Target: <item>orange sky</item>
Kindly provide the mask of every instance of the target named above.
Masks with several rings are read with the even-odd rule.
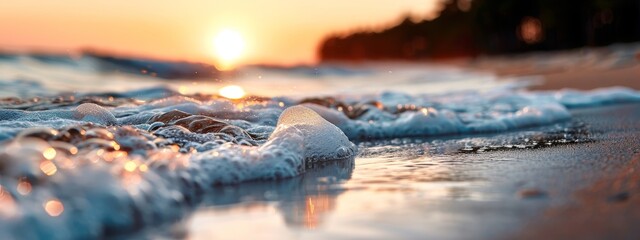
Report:
[[[251,0],[185,0],[181,1],[159,0],[154,1],[128,0],[97,1],[93,0],[59,0],[53,1],[31,0],[6,1],[0,5],[0,50],[17,50],[74,51],[84,48],[113,51],[119,54],[169,59],[180,59],[215,63],[212,42],[215,34],[223,28],[234,29],[242,34],[246,42],[246,52],[239,62],[244,63],[258,63],[289,64],[314,62],[316,49],[321,39],[329,33],[344,32],[355,29],[383,27],[392,24],[409,11],[415,16],[426,16],[432,12],[438,0]]]

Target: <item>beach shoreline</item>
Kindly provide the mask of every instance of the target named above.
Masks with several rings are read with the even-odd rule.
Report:
[[[473,70],[488,72],[505,79],[525,77],[539,77],[541,81],[536,82],[526,89],[533,90],[541,90],[545,91],[565,89],[586,90],[608,87],[624,87],[640,90],[640,45],[636,43],[631,43],[595,48],[578,49],[552,52],[536,52],[524,54],[497,56],[488,56],[471,59],[452,61],[443,63]]]
[[[578,187],[573,190],[569,202],[545,209],[540,215],[524,226],[522,230],[510,236],[506,239],[637,239],[640,235],[640,231],[637,227],[637,223],[640,222],[640,170],[640,144],[637,139],[640,139],[640,124],[638,124],[640,117],[639,105],[631,104],[614,111],[615,107],[605,107],[594,109],[604,115],[611,114],[610,119],[619,118],[619,121],[603,121],[599,124],[595,124],[603,133],[598,140],[601,144],[614,144],[611,149],[617,149],[608,154],[613,157],[599,159],[606,163],[607,170],[603,170],[598,179],[582,187]],[[602,126],[610,122],[618,125]],[[592,166],[594,173],[601,170]],[[591,111],[589,108],[580,111]]]
[[[567,203],[545,209],[540,216],[535,217],[520,230],[505,237],[507,239],[636,239],[640,237],[640,231],[636,226],[640,219],[640,156],[640,145],[617,140],[618,144],[628,144],[628,153],[633,156],[621,158],[611,165],[612,171],[607,171],[587,186],[573,189],[570,199]],[[485,64],[474,68],[490,71],[501,77],[537,77],[541,78],[526,89],[533,91],[549,91],[567,89],[588,91],[601,88],[624,87],[640,91],[640,51],[630,52],[626,58],[618,58],[614,55],[601,53],[607,51],[603,49],[596,49],[601,59],[596,62],[581,63],[574,65],[549,66],[542,68],[531,67],[532,62],[527,60],[510,62],[501,58],[487,60],[495,65]],[[623,126],[624,131],[630,131],[635,138],[640,138],[639,125],[632,120],[628,124]],[[637,108],[627,108],[629,114],[616,116],[640,120]],[[595,128],[594,131],[605,131],[609,134],[615,134],[621,129],[609,129]],[[604,108],[592,107],[578,111],[600,111]],[[596,65],[600,62],[616,63],[605,67]],[[548,54],[552,60],[555,54]],[[601,159],[606,162],[611,159]]]

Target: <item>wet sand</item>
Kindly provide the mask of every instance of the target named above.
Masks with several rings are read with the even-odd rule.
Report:
[[[603,87],[616,86],[620,86],[640,90],[640,64],[634,64],[636,65],[603,70],[590,68],[584,69],[575,69],[564,71],[554,72],[542,74],[543,78],[543,82],[539,85],[532,86],[530,89],[535,90],[552,90],[565,88],[569,88],[581,90],[589,90]]]
[[[608,157],[600,160],[607,163],[609,170],[604,172],[597,180],[585,187],[576,188],[572,192],[571,200],[564,204],[546,209],[541,215],[532,221],[521,231],[508,238],[518,239],[640,239],[640,231],[638,224],[640,220],[640,146],[637,139],[640,138],[640,120],[640,105],[630,105],[617,110],[598,110],[604,115],[609,115],[610,121],[601,121],[595,125],[601,128],[604,133],[601,141],[603,144],[614,143]],[[598,168],[590,170],[596,174]],[[620,145],[624,147],[620,150]]]
[[[600,177],[594,182],[585,187],[576,188],[571,190],[571,200],[566,203],[546,209],[541,216],[536,217],[521,230],[506,238],[511,239],[640,239],[640,229],[638,225],[640,221],[640,146],[633,141],[621,139],[615,140],[620,131],[633,131],[632,138],[640,138],[639,130],[640,124],[634,122],[639,122],[638,110],[639,106],[627,108],[629,114],[622,114],[617,110],[614,118],[604,122],[595,128],[605,132],[604,138],[619,144],[628,144],[626,154],[633,153],[633,157],[619,158],[607,167],[613,169]],[[588,90],[606,87],[625,87],[640,90],[640,52],[629,54],[630,58],[622,59],[604,55],[601,60],[587,64],[568,65],[535,69],[528,67],[511,67],[495,68],[490,70],[501,76],[540,76],[542,81],[530,87],[531,90],[554,90],[568,88],[582,90]],[[618,62],[623,64],[613,64],[597,65],[602,62]],[[601,111],[601,109],[594,110],[584,109],[583,112],[596,111]],[[511,66],[524,63],[515,61]],[[625,124],[619,122],[623,119],[627,119]],[[611,158],[600,160],[609,162]],[[614,155],[623,153],[610,152]],[[510,65],[503,62],[501,66]]]
[[[625,160],[612,163],[611,167],[616,169],[602,176],[598,180],[586,187],[574,189],[571,199],[568,203],[545,210],[542,216],[536,218],[520,232],[507,238],[520,239],[640,239],[640,229],[638,225],[640,221],[640,145],[622,140],[616,140],[620,144],[628,144],[627,149],[635,155]],[[531,90],[550,90],[568,88],[583,90],[588,90],[605,87],[619,86],[640,90],[640,53],[636,53],[636,61],[627,61],[624,65],[605,69],[590,67],[576,67],[538,74],[544,78],[540,84],[530,87]],[[627,118],[632,121],[622,127],[624,132],[640,127],[640,119],[637,113],[639,106],[628,109],[628,114],[615,114],[621,119]],[[611,135],[615,136],[620,129],[609,129]],[[612,121],[602,125],[614,125],[619,123]],[[640,139],[640,134],[636,133],[632,137]],[[606,131],[607,127],[603,126],[602,130]],[[610,159],[601,159],[607,161]]]
[[[610,150],[599,150],[609,152],[588,164],[589,170],[583,172],[585,179],[589,179],[564,190],[568,200],[542,208],[540,213],[523,222],[522,228],[498,238],[513,239],[640,239],[640,167],[640,131],[640,105],[620,106],[574,110],[575,118],[586,118],[594,131],[600,132],[595,147],[599,149],[608,149],[602,145],[611,145]],[[640,90],[640,49],[631,47],[622,54],[613,54],[607,47],[599,49],[591,49],[584,53],[573,51],[562,53],[536,53],[525,56],[516,56],[489,58],[471,62],[468,66],[472,69],[491,72],[502,77],[532,77],[540,79],[527,89],[534,90],[550,90],[567,89],[589,90],[606,87],[624,87]],[[536,196],[540,193],[538,189],[521,191],[522,196]],[[563,162],[570,161],[585,162],[581,159],[570,158],[558,160]],[[545,195],[549,192],[543,191],[544,197],[555,198],[559,197],[558,193]],[[567,176],[562,182],[572,178]]]
[[[539,219],[514,238],[519,239],[640,239],[640,229],[638,225],[640,221],[640,155],[636,155],[627,165],[622,167],[618,172],[603,177],[595,183],[586,188],[576,191],[574,201],[566,205],[545,210],[545,215]]]

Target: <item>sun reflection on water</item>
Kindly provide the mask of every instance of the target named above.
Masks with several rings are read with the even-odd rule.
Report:
[[[320,224],[325,215],[329,213],[333,210],[334,206],[334,200],[327,195],[322,194],[315,196],[308,196],[304,206],[299,206],[303,209],[297,209],[303,217],[300,223],[304,228],[311,229],[316,229]]]
[[[235,85],[230,85],[221,88],[218,93],[222,96],[229,99],[239,99],[245,96],[246,93],[242,87]]]

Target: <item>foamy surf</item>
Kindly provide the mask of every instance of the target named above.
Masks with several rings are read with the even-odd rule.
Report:
[[[268,181],[301,175],[315,163],[353,159],[359,151],[353,142],[372,140],[393,141],[397,138],[504,132],[571,121],[570,108],[640,101],[640,92],[623,88],[611,88],[585,92],[566,90],[547,92],[534,92],[502,88],[486,91],[462,91],[416,94],[394,91],[375,93],[338,94],[320,97],[250,97],[240,100],[231,100],[208,94],[181,94],[169,88],[156,87],[113,93],[73,93],[42,97],[6,98],[1,100],[0,121],[1,220],[0,233],[2,238],[88,238],[136,231],[146,226],[156,225],[180,219],[198,204],[200,195],[212,186],[232,184],[249,181]],[[457,147],[460,152],[478,152],[511,148],[532,148],[539,145],[585,140],[579,131],[567,130],[562,126],[554,138],[534,134],[499,143],[489,141],[469,142]],[[373,148],[361,154],[372,154]]]
[[[295,106],[285,110],[271,136],[260,144],[225,141],[223,136],[230,137],[238,132],[226,131],[225,127],[239,131],[245,131],[232,125],[224,126],[213,139],[195,147],[196,141],[188,143],[157,138],[151,140],[147,132],[127,126],[109,127],[114,117],[109,111],[98,105],[84,103],[72,110],[53,113],[47,112],[47,118],[57,118],[85,122],[84,125],[68,126],[60,131],[49,128],[36,128],[23,131],[17,137],[4,142],[0,151],[2,164],[2,213],[7,224],[3,224],[2,233],[8,238],[45,238],[54,230],[58,239],[97,237],[117,231],[133,231],[141,227],[177,219],[196,203],[198,193],[214,185],[235,183],[252,180],[268,180],[291,177],[303,173],[307,162],[318,162],[354,158],[357,147],[337,128],[311,110],[301,106]],[[36,113],[23,112],[22,118],[40,119],[29,115]],[[183,127],[176,127],[185,134],[196,134]],[[179,134],[183,141],[191,138]]]

